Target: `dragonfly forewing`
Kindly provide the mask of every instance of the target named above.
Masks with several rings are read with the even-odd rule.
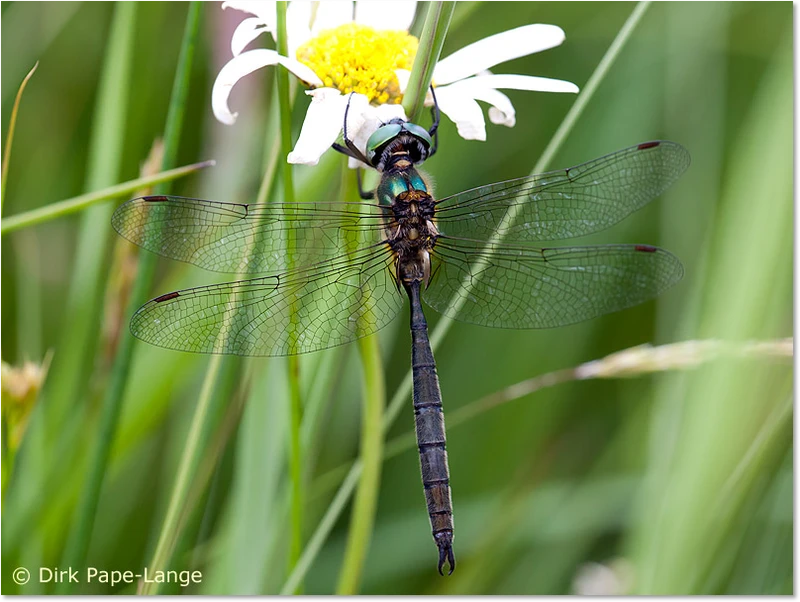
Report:
[[[688,168],[690,161],[689,153],[680,145],[672,142],[660,141],[640,144],[568,169],[550,172],[479,187],[440,200],[436,206],[437,227],[445,235],[458,238],[489,239],[495,235],[511,242],[530,242],[559,240],[587,235],[610,227],[659,196]]]
[[[382,240],[385,210],[376,205],[356,203],[235,204],[172,196],[151,196],[134,199],[120,206],[112,216],[112,225],[120,235],[139,246],[163,256],[193,264],[212,271],[245,274],[278,272],[319,262],[342,254],[356,236],[368,243]]]

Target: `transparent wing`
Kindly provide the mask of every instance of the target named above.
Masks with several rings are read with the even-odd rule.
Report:
[[[495,245],[486,256],[480,255],[485,243],[481,241],[440,239],[435,248],[436,272],[423,296],[427,304],[451,318],[485,326],[511,328],[550,328],[574,323],[633,306],[655,297],[681,279],[684,270],[678,259],[667,251],[647,245],[619,245],[549,248],[525,248],[506,245]],[[452,310],[450,301],[457,301],[458,308]]]
[[[571,168],[488,185],[454,195],[438,201],[436,210],[437,226],[442,233],[452,237],[488,239],[497,233],[510,242],[527,242],[556,240],[582,236],[610,227],[663,193],[688,167],[690,160],[687,150],[674,142],[659,141],[640,144]],[[512,221],[505,217],[510,209],[515,216]]]
[[[346,343],[379,330],[395,316],[404,299],[398,292],[390,271],[394,261],[387,247],[380,245],[358,251],[347,257],[337,258],[303,269],[295,270],[279,275],[217,285],[193,288],[163,295],[150,301],[139,309],[131,320],[131,332],[140,339],[158,346],[181,351],[256,356],[294,355],[323,349]]]
[[[212,271],[251,274],[280,271],[325,260],[338,254],[351,243],[357,232],[360,242],[375,243],[382,239],[383,211],[378,205],[355,203],[237,204],[171,196],[149,196],[131,200],[120,206],[112,216],[112,225],[121,236],[146,249],[166,257],[194,264]]]

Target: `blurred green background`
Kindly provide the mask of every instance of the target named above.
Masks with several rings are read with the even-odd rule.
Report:
[[[364,593],[551,594],[592,591],[673,594],[792,594],[792,368],[789,359],[750,357],[709,362],[693,369],[639,377],[567,383],[515,400],[447,431],[455,512],[457,571],[449,579],[438,576],[414,448],[407,449],[383,463],[376,522],[360,589]],[[642,343],[664,344],[693,339],[763,341],[792,335],[793,120],[791,3],[658,3],[650,7],[549,167],[566,167],[639,142],[660,138],[682,143],[694,160],[687,174],[661,199],[589,242],[650,243],[672,250],[686,265],[685,280],[653,303],[552,332],[496,330],[455,323],[436,352],[446,414],[526,378],[583,363]],[[134,251],[114,233],[108,221],[116,202],[2,236],[2,359],[11,366],[41,362],[52,352],[50,370],[18,449],[14,433],[3,432],[2,593],[52,593],[54,583],[15,585],[13,568],[64,567],[65,552],[98,430],[120,332],[127,328],[126,300],[136,268]],[[162,135],[188,7],[186,3],[2,3],[2,118],[4,140],[17,87],[36,61],[40,63],[23,96],[10,163],[3,218],[136,177],[155,139]],[[225,360],[216,380],[199,456],[169,568],[203,571],[203,583],[186,588],[164,586],[161,593],[278,593],[287,581],[289,500],[286,361]],[[121,411],[93,522],[86,566],[138,572],[152,560],[210,358],[158,349],[137,341],[121,401]],[[237,85],[230,104],[240,117],[232,128],[214,121],[209,94],[217,72],[230,56],[230,34],[245,14],[204,2],[177,165],[213,158],[217,166],[176,182],[173,193],[220,200],[253,201],[263,175],[273,72],[267,68]],[[555,23],[567,32],[563,46],[501,65],[494,72],[549,76],[584,85],[635,6],[631,3],[464,3],[457,5],[442,56],[486,36],[527,23]],[[361,371],[356,344],[300,358],[305,414],[302,429],[307,501],[302,510],[306,543],[331,505],[346,464],[359,454]],[[509,91],[517,112],[516,128],[487,125],[487,142],[464,141],[444,118],[439,153],[425,165],[439,195],[528,174],[575,99],[570,95]],[[347,541],[350,505],[346,505],[301,582],[305,593],[334,593]],[[131,34],[129,63],[113,66],[131,91],[114,107],[98,106],[103,63],[116,36],[111,22],[124,9]],[[408,310],[379,334],[389,399],[409,371]],[[216,281],[225,277],[161,259],[149,295]],[[315,173],[332,174],[328,185],[339,191],[342,158],[329,153],[317,168],[297,167],[298,198],[325,194]],[[122,107],[124,127],[98,133],[99,113]],[[133,594],[136,585],[81,584],[75,592]],[[388,439],[414,428],[410,396]],[[293,117],[296,138],[308,101],[301,93]],[[11,403],[4,372],[4,418]],[[104,155],[103,144],[121,147],[121,154]]]

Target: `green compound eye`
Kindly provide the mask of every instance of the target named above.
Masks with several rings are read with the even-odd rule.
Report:
[[[432,147],[433,142],[430,135],[427,130],[420,126],[409,122],[404,124],[404,129],[410,134],[420,139],[425,142],[428,148]]]
[[[367,159],[372,163],[376,154],[379,149],[398,135],[399,135],[403,128],[403,124],[388,124],[380,127],[371,135],[367,142],[366,148],[367,152]]]

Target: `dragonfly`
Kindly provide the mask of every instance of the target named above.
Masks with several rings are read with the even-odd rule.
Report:
[[[240,274],[235,282],[196,287],[160,295],[137,310],[129,323],[133,336],[160,347],[188,352],[248,356],[285,356],[324,350],[374,333],[392,321],[408,299],[410,307],[412,398],[423,486],[441,575],[446,561],[451,575],[455,567],[453,510],[441,390],[422,302],[450,318],[482,326],[521,329],[553,328],[587,320],[651,300],[681,279],[684,267],[672,253],[648,244],[618,244],[595,246],[534,246],[591,234],[612,226],[662,194],[689,166],[689,153],[679,144],[666,141],[645,142],[566,169],[499,182],[435,199],[417,168],[438,149],[438,110],[430,128],[394,118],[372,133],[363,152],[348,138],[345,115],[343,145],[333,147],[380,172],[380,181],[374,193],[363,193],[361,202],[317,202],[242,204],[161,195],[136,198],[118,207],[111,221],[118,234],[147,250],[210,270]]]

